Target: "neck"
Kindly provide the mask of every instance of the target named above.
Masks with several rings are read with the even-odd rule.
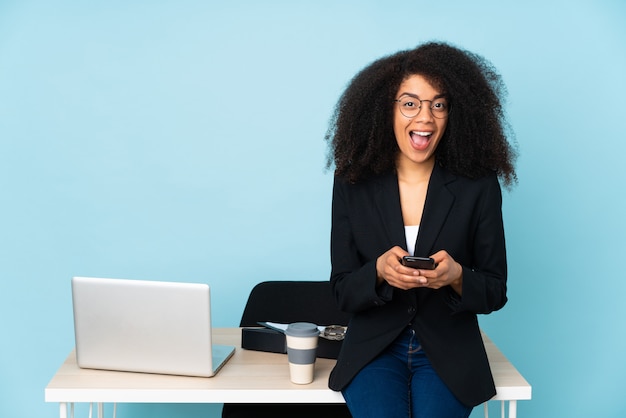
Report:
[[[411,161],[401,160],[397,162],[396,169],[399,181],[410,183],[420,183],[429,180],[433,170],[435,161],[431,158],[423,163],[416,164]]]

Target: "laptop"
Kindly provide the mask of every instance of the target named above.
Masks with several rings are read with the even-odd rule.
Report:
[[[210,287],[204,284],[80,277],[72,277],[72,291],[77,364],[82,368],[206,377],[213,377],[233,354],[236,347],[212,344],[210,305]]]

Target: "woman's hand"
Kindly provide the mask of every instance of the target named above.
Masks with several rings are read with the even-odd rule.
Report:
[[[430,256],[434,259],[437,266],[435,270],[420,270],[420,275],[426,278],[427,283],[426,287],[437,289],[445,286],[450,285],[457,294],[462,295],[462,278],[463,273],[462,266],[451,257],[445,250],[442,250]]]
[[[402,265],[400,261],[403,256],[410,254],[399,246],[395,246],[377,258],[376,265],[378,284],[387,281],[392,286],[401,289],[406,290],[419,287],[423,287],[427,282],[426,278],[420,276],[420,270],[408,267]]]
[[[434,289],[438,289],[449,284],[460,296],[462,293],[462,267],[444,250],[438,252],[430,256],[434,259],[437,264],[437,268],[433,270],[417,269],[403,266],[399,260],[404,256],[409,255],[406,251],[397,246],[387,251],[378,258],[376,264],[378,284],[382,283],[383,280],[388,282],[392,286],[401,289],[406,290],[414,288],[426,287]]]

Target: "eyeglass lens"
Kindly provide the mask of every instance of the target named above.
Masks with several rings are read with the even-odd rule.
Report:
[[[449,108],[446,98],[439,98],[432,100],[421,100],[414,97],[407,96],[396,100],[399,104],[401,113],[406,117],[409,118],[415,117],[420,111],[423,102],[431,103],[429,107],[433,116],[437,118],[444,118],[448,116]]]

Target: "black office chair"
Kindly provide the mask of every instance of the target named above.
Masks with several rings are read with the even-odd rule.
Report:
[[[268,281],[257,284],[251,291],[240,322],[240,327],[251,327],[258,326],[258,321],[283,323],[300,322],[310,322],[322,325],[348,325],[349,315],[343,312],[339,311],[331,294],[329,281]],[[345,404],[224,404],[221,418],[352,418]]]

